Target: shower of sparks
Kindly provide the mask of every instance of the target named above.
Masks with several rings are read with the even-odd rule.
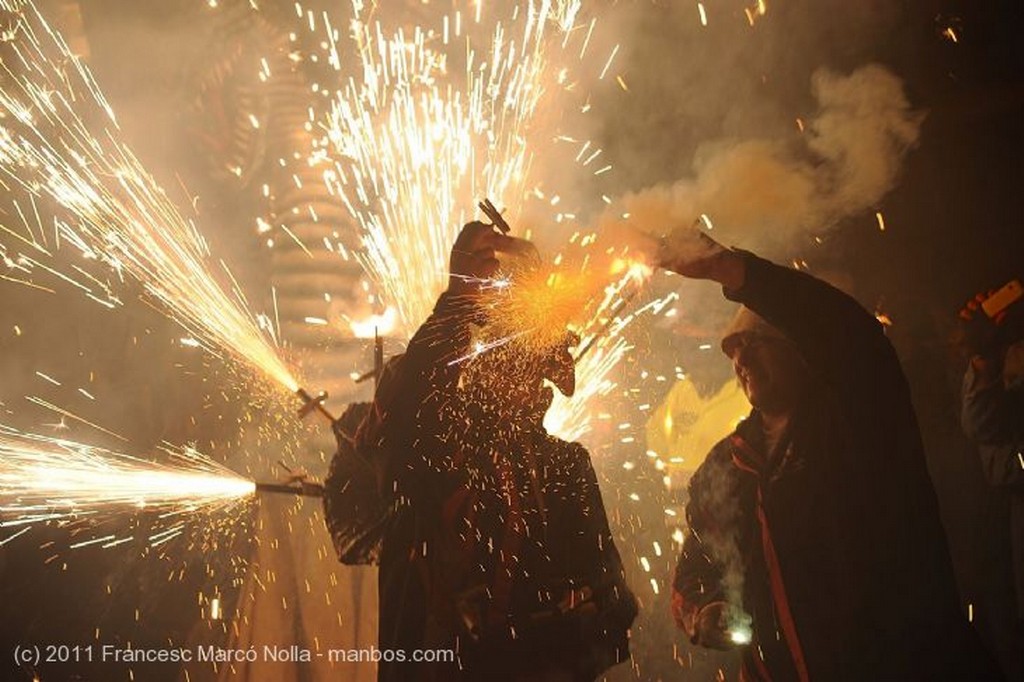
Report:
[[[618,277],[614,282],[606,286],[596,308],[588,312],[582,325],[577,327],[581,339],[577,353],[576,376],[577,392],[570,398],[557,393],[545,417],[544,424],[548,431],[566,440],[579,440],[588,434],[599,406],[618,386],[614,371],[632,348],[625,335],[627,328],[644,315],[660,315],[670,303],[679,297],[674,292],[646,303],[638,308],[630,310],[629,305],[651,274],[651,269],[641,263],[619,259],[612,263],[612,272]]]
[[[192,222],[184,217],[123,142],[114,114],[86,67],[71,52],[61,36],[53,30],[30,0],[0,0],[0,20],[4,25],[4,41],[0,49],[0,175],[10,186],[35,198],[49,197],[65,214],[54,223],[54,240],[77,248],[84,258],[103,262],[119,274],[126,273],[140,281],[151,297],[207,351],[250,364],[292,392],[299,386],[276,350],[276,328],[267,316],[252,314],[245,298],[222,262],[223,275],[230,284],[231,294],[218,283],[210,266],[210,249]],[[39,237],[13,234],[36,251],[50,253]],[[17,263],[4,248],[4,260]]]
[[[593,415],[592,411],[601,399],[608,396],[617,386],[616,381],[611,377],[613,368],[623,359],[631,347],[623,337],[605,337],[597,340],[596,345],[576,366],[577,392],[570,398],[555,392],[552,404],[545,415],[544,424],[547,431],[565,440],[576,441],[587,435],[591,428]]]
[[[395,312],[394,333],[409,337],[428,315],[445,284],[450,246],[468,215],[465,210],[487,196],[516,215],[524,198],[545,195],[529,183],[536,150],[555,139],[572,143],[565,164],[588,168],[603,150],[550,129],[566,103],[556,101],[558,94],[574,86],[568,67],[583,60],[594,32],[594,20],[577,27],[581,1],[531,3],[514,11],[509,22],[462,24],[461,15],[445,16],[437,32],[422,26],[390,33],[379,23],[367,21],[357,3],[351,30],[361,71],[336,94],[325,128],[329,144],[325,156],[333,164],[323,175],[329,189],[344,205],[358,226],[362,246],[354,252],[382,299]],[[620,311],[623,293],[639,287],[635,263],[631,272],[575,272],[562,268],[519,276],[513,288],[505,278],[484,289],[501,303],[487,341],[460,361],[512,341],[537,349],[559,342],[568,327],[581,333],[581,348],[589,348],[577,366],[577,393],[572,399],[557,398],[546,421],[553,434],[572,439],[588,431],[599,401],[617,386],[610,376],[632,346],[620,335],[637,312],[611,321],[610,310]],[[325,19],[330,47],[327,61],[341,72],[337,33]],[[620,47],[593,58],[602,78],[610,71]],[[557,223],[574,215],[559,213]],[[366,334],[368,325],[360,325],[357,334]]]
[[[449,30],[434,32],[416,26],[411,35],[401,30],[390,35],[377,23],[367,23],[358,8],[351,28],[362,69],[361,78],[351,79],[337,97],[326,127],[334,166],[324,174],[330,190],[340,198],[359,226],[363,246],[357,257],[386,301],[397,309],[400,331],[408,337],[426,317],[445,284],[449,249],[466,217],[465,208],[488,196],[500,206],[518,202],[525,196],[541,99],[562,87],[565,75],[556,58],[567,51],[567,41],[581,3],[577,0],[537,3],[517,12],[509,25],[494,23],[487,51],[479,53],[469,35],[465,37],[464,74],[450,74],[449,63],[456,60]],[[452,22],[445,16],[444,27],[455,25],[457,38],[462,30],[459,12]],[[330,63],[341,64],[335,50]]]
[[[0,260],[6,268],[6,274],[0,275],[0,279],[50,293],[55,293],[54,289],[40,284],[34,280],[37,274],[58,279],[62,286],[69,285],[82,291],[84,295],[107,308],[114,308],[122,303],[112,291],[109,284],[98,279],[77,265],[70,265],[70,271],[61,271],[50,264],[54,255],[41,220],[35,197],[29,196],[29,205],[25,208],[18,200],[12,200],[11,205],[20,220],[23,231],[16,231],[0,223],[0,233],[16,241],[9,245],[0,242]],[[85,244],[73,242],[86,259],[95,259],[96,255]],[[55,242],[61,231],[55,230]],[[70,231],[64,230],[66,236]]]
[[[147,510],[157,512],[163,521],[159,530],[148,538],[151,545],[161,544],[180,534],[186,524],[181,515],[227,510],[255,492],[255,483],[241,477],[192,449],[162,448],[170,458],[169,464],[160,464],[68,440],[23,432],[0,424],[0,527],[22,532],[20,527],[46,522],[71,523],[84,520],[102,520],[106,515],[127,511]],[[72,548],[95,544],[110,546],[122,542],[112,535],[75,543]]]

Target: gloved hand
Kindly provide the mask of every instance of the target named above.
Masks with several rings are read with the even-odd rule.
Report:
[[[448,292],[457,295],[478,293],[482,287],[486,286],[498,271],[499,263],[495,255],[499,252],[524,255],[539,259],[536,248],[531,242],[505,235],[492,225],[476,221],[465,224],[451,249]]]

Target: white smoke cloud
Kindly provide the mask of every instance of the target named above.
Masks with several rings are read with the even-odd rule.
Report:
[[[867,65],[845,76],[821,68],[812,77],[812,88],[819,107],[796,144],[767,139],[721,140],[701,146],[693,163],[693,176],[624,195],[601,221],[602,229],[617,225],[662,234],[690,226],[703,215],[708,217],[718,241],[775,254],[794,248],[804,239],[832,228],[843,219],[875,207],[896,184],[905,154],[917,143],[924,114],[911,108],[899,78],[880,65]]]

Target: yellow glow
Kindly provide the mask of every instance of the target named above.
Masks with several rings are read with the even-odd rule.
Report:
[[[363,320],[354,320],[349,323],[350,328],[354,336],[358,338],[372,338],[376,335],[383,336],[387,336],[396,330],[398,321],[398,315],[396,309],[392,307],[388,307],[383,314],[376,315],[372,315]]]

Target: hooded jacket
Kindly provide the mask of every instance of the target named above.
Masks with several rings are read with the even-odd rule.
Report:
[[[742,289],[724,293],[757,313],[795,345],[811,370],[813,383],[770,459],[765,451],[760,416],[756,409],[732,434],[717,444],[691,480],[687,513],[690,530],[680,555],[674,587],[682,599],[684,628],[694,638],[699,609],[712,602],[725,600],[751,617],[752,641],[743,650],[741,680],[974,680],[1001,679],[960,610],[951,562],[908,388],[895,352],[877,320],[847,295],[806,274],[746,254],[746,278]]]

